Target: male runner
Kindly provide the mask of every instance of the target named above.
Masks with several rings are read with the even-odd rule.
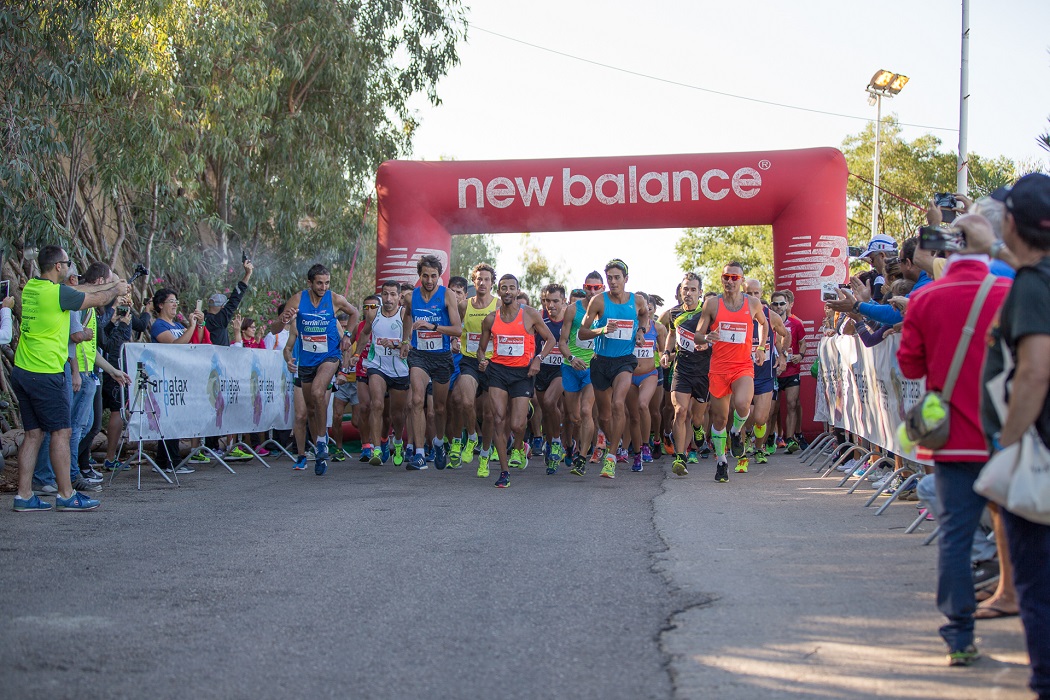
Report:
[[[509,467],[525,469],[526,460],[522,442],[524,437],[529,404],[535,388],[534,378],[538,374],[544,358],[553,350],[556,341],[538,311],[518,301],[518,279],[512,275],[502,275],[499,281],[500,307],[483,321],[479,346],[479,369],[487,374],[491,407],[495,428],[495,446],[501,469],[500,476],[494,486],[506,489],[509,485]],[[543,337],[544,347],[536,354],[534,334]],[[486,355],[490,337],[493,341],[494,350],[490,361]],[[508,427],[513,439],[513,445],[508,459]]]
[[[674,332],[668,334],[661,358],[661,365],[669,371],[673,360],[674,371],[670,392],[674,413],[672,439],[675,457],[672,466],[672,472],[683,477],[688,474],[686,455],[690,441],[689,428],[691,423],[698,448],[707,440],[702,427],[709,401],[709,370],[712,351],[710,347],[697,332],[701,317],[702,308],[699,303],[701,292],[701,281],[697,273],[687,272],[680,285],[681,304],[673,309],[668,317]],[[700,408],[694,410],[694,403]]]
[[[405,469],[418,470],[426,469],[425,446],[426,420],[424,409],[428,384],[432,382],[435,413],[434,460],[436,469],[444,469],[447,465],[444,444],[446,421],[446,406],[449,384],[454,368],[451,350],[451,338],[462,333],[458,305],[454,294],[447,293],[447,288],[439,284],[443,267],[440,259],[433,255],[423,255],[417,264],[420,286],[403,294],[402,304],[412,319],[411,325],[405,323],[400,351],[403,359],[407,359],[410,370],[409,411],[409,433],[414,453]]]
[[[581,339],[579,334],[588,303],[605,288],[602,276],[599,272],[593,271],[586,276],[583,288],[584,298],[577,299],[566,311],[565,319],[568,323],[563,322],[558,351],[563,355],[562,374],[563,389],[565,393],[565,404],[571,436],[575,441],[575,453],[572,457],[572,474],[583,476],[586,470],[586,454],[589,450],[594,433],[593,411],[594,403],[594,389],[591,383],[589,364],[594,354],[594,339]]]
[[[800,371],[807,347],[804,327],[801,319],[792,314],[794,297],[790,290],[778,290],[773,296],[773,307],[782,318],[787,329],[790,333],[791,343],[786,366],[779,378],[779,388],[786,406],[785,411],[784,434],[786,441],[787,453],[791,454],[800,449],[804,449],[807,445],[801,433]]]
[[[715,447],[716,461],[716,481],[723,483],[728,481],[728,462],[726,458],[726,431],[731,403],[734,410],[730,438],[732,455],[738,459],[745,456],[745,446],[741,431],[750,414],[750,407],[754,394],[754,364],[765,364],[767,326],[761,302],[743,293],[744,271],[742,264],[734,261],[725,266],[722,274],[723,294],[704,302],[697,334],[713,344],[709,378],[712,418],[712,437]],[[752,351],[753,322],[757,322],[759,335],[758,347]]]
[[[564,359],[560,352],[555,351],[545,356],[536,379],[536,388],[542,409],[543,431],[548,444],[547,467],[547,474],[552,475],[556,473],[560,462],[565,456],[562,440],[562,410],[561,406],[563,390],[561,369]],[[543,289],[544,304],[547,314],[544,322],[554,338],[560,339],[566,308],[566,290],[561,284],[552,283]]]
[[[605,433],[607,448],[601,474],[605,478],[615,478],[616,452],[623,437],[626,417],[626,399],[632,376],[638,361],[634,354],[634,348],[644,344],[644,329],[648,328],[649,314],[648,303],[641,296],[626,292],[624,286],[628,278],[628,267],[621,259],[613,259],[606,265],[605,272],[609,291],[591,299],[579,333],[581,339],[596,338],[595,354],[591,361],[591,380],[594,386],[601,427]],[[590,327],[593,322],[599,323],[597,328]]]
[[[477,351],[481,336],[481,324],[498,306],[498,301],[491,293],[495,280],[495,268],[485,263],[480,263],[471,270],[471,278],[476,290],[476,295],[458,306],[462,323],[460,376],[450,396],[460,422],[452,423],[453,438],[449,455],[449,463],[454,466],[471,463],[479,443],[478,432],[477,407],[481,407],[483,420],[482,425],[481,446],[477,476],[484,479],[489,476],[489,460],[492,443],[493,425],[488,404],[486,375],[479,370]],[[464,429],[468,432],[466,442],[462,443],[461,433]]]
[[[767,464],[768,458],[765,449],[768,434],[767,425],[776,384],[777,371],[782,371],[785,360],[784,352],[788,338],[788,333],[779,315],[770,312],[770,308],[763,303],[763,313],[768,325],[766,333],[766,359],[764,364],[754,364],[754,387],[753,410],[748,424],[753,424],[753,432],[755,439],[755,461],[760,464]],[[748,279],[746,285],[747,295],[762,302],[762,283],[757,279]],[[748,460],[746,456],[739,459],[735,471],[739,473],[746,473],[748,468]],[[758,322],[754,322],[752,338],[753,349],[757,348],[759,339]],[[777,342],[774,347],[774,333]]]
[[[309,287],[295,294],[285,303],[286,313],[295,314],[295,322],[283,352],[284,358],[291,371],[297,366],[306,405],[309,432],[315,437],[315,475],[324,475],[327,469],[327,415],[328,408],[327,391],[345,353],[349,359],[353,333],[348,330],[342,338],[336,314],[343,311],[348,317],[347,329],[357,328],[359,312],[344,296],[330,292],[330,271],[322,264],[315,264],[307,272]],[[297,364],[293,357],[293,344],[297,336],[301,343]],[[298,463],[305,459],[305,455],[300,453]]]
[[[402,440],[405,424],[406,396],[409,386],[409,367],[399,352],[407,319],[405,309],[400,306],[401,287],[399,283],[391,280],[383,283],[380,294],[381,308],[369,319],[366,314],[366,323],[357,342],[364,355],[363,365],[367,373],[366,389],[371,400],[367,428],[361,439],[374,445],[369,454],[369,464],[376,466],[385,464],[391,452],[384,423],[385,401],[388,393],[390,400],[390,421],[394,427],[393,448],[393,464],[400,467],[404,461],[404,448]]]

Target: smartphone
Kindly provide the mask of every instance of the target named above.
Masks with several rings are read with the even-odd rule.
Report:
[[[202,300],[198,299],[196,303],[196,312],[199,313],[202,311]]]
[[[6,298],[10,295],[10,280],[4,280],[0,282],[0,301]]]
[[[966,247],[965,236],[963,232],[956,229],[927,226],[922,226],[919,230],[920,239],[919,246],[922,250],[943,251],[952,252],[960,250]]]
[[[248,261],[248,257],[245,251],[242,250],[242,264]]]
[[[821,289],[821,297],[822,301],[834,301],[839,298],[837,285],[834,283],[823,283]]]
[[[122,316],[126,315],[131,311],[129,306],[122,305],[116,307],[116,311],[117,315]]]
[[[866,248],[857,246],[848,246],[848,256],[852,258],[859,258],[866,250]]]
[[[937,207],[941,209],[942,219],[945,223],[951,223],[955,218],[958,212],[954,209],[959,203],[953,193],[934,193],[934,202]]]

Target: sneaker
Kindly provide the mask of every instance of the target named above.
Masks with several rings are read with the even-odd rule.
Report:
[[[92,466],[92,467],[82,473],[82,474],[96,478],[103,479],[104,475]]]
[[[106,471],[123,471],[131,469],[131,464],[123,462],[119,460],[107,460],[104,461],[103,468]]]
[[[835,468],[837,471],[845,473],[847,472],[851,472],[857,468],[857,463],[855,459],[849,459],[844,463]]]
[[[665,438],[662,442],[662,446],[664,454],[671,456],[675,455],[673,441],[669,438]]]
[[[771,442],[766,445],[765,449],[765,453],[768,457],[776,453],[777,446],[775,443]]]
[[[256,454],[260,457],[265,457],[270,455],[270,451],[263,447],[260,446],[255,449]]]
[[[370,463],[374,451],[374,447],[363,447],[360,456],[359,461],[363,463]]]
[[[582,455],[577,455],[573,461],[573,466],[569,473],[582,477],[586,475],[586,461]]]
[[[490,456],[483,456],[479,454],[479,465],[477,471],[477,477],[482,478],[487,478],[489,475],[489,466]]]
[[[530,454],[538,454],[542,453],[543,449],[544,441],[542,436],[533,436],[531,443],[531,450]]]
[[[98,509],[101,503],[97,500],[91,499],[83,495],[75,490],[69,499],[64,499],[60,496],[56,496],[56,509],[59,511],[88,511]]]
[[[424,450],[424,458],[427,463],[434,461],[434,448],[432,444],[426,446]]]
[[[437,470],[442,470],[448,466],[448,462],[444,445],[433,446],[434,463]]]
[[[734,433],[730,432],[730,454],[734,457],[738,459],[745,456],[745,447],[743,437],[740,433]]]
[[[404,462],[404,442],[393,446],[392,462],[394,466],[401,466]]]
[[[462,462],[462,443],[460,438],[453,438],[448,454],[448,467],[455,469],[460,467]]]
[[[549,453],[550,451],[549,462],[556,464],[563,460],[565,456],[565,451],[564,446],[560,443],[551,443]]]
[[[424,454],[420,454],[416,453],[405,465],[406,470],[426,470],[428,467],[427,461]]]
[[[557,473],[560,464],[560,460],[551,460],[547,462],[546,475],[553,475]]]
[[[681,458],[676,456],[672,464],[672,472],[677,475],[682,476],[688,475],[688,471],[687,469],[686,462]]]
[[[963,649],[954,651],[949,651],[948,656],[949,666],[956,667],[967,667],[973,665],[980,657],[980,653],[974,645],[971,644]]]
[[[170,466],[163,471],[169,473],[173,473],[177,475],[183,475],[193,473],[196,471],[188,464],[184,464],[174,469]]]
[[[873,481],[872,488],[873,490],[877,490],[881,489],[889,484],[892,473],[890,473],[874,482]]]
[[[804,450],[808,448],[810,443],[800,434],[796,438],[796,442],[798,443],[800,450]]]
[[[461,464],[468,464],[472,462],[474,457],[474,453],[478,445],[477,440],[473,440],[468,437],[463,447],[461,454]]]
[[[745,441],[746,445],[745,456],[750,456],[755,454],[756,450],[756,446],[754,437],[748,436]]]
[[[783,437],[778,437],[775,444],[777,449],[783,449],[787,447],[787,445],[784,440]]]
[[[206,464],[211,463],[211,459],[207,456],[202,453],[196,453],[190,457],[189,461],[196,464]]]
[[[28,499],[24,499],[20,498],[16,495],[14,499],[13,510],[17,512],[40,512],[52,510],[53,506],[49,503],[42,500],[35,494]]]
[[[327,460],[328,454],[326,450],[321,452],[325,455],[323,457],[319,454],[315,459],[314,469],[315,475],[320,476],[324,475],[326,472],[328,467]]]
[[[689,450],[687,457],[687,463],[693,464],[697,464],[699,460],[696,450]]]
[[[254,457],[249,453],[237,447],[235,447],[227,452],[225,456],[225,461],[249,461]]]
[[[55,496],[58,494],[58,490],[56,486],[51,484],[46,484],[42,485],[33,485],[33,494],[37,496]]]
[[[827,442],[821,450],[821,454],[829,455],[833,453],[838,446],[837,442],[833,440]]]
[[[662,441],[651,441],[647,446],[650,450],[650,456],[655,456],[655,458],[659,458],[663,454],[662,445]]]
[[[624,448],[617,449],[616,460],[617,463],[627,463],[629,460],[629,455],[628,451]]]
[[[292,466],[293,470],[305,470],[307,466],[307,459],[306,455],[299,455],[296,460]]]
[[[501,471],[498,479],[495,484],[496,488],[509,488],[509,472]]]
[[[1000,566],[997,560],[992,559],[978,562],[974,562],[972,576],[975,589],[982,589],[997,584],[1000,578]]]
[[[728,463],[724,457],[718,461],[716,467],[716,473],[715,478],[716,482],[723,483],[728,482],[729,478],[728,471]]]
[[[643,472],[643,465],[642,454],[640,453],[634,456],[633,462],[631,468],[633,472]]]
[[[380,450],[373,448],[370,450],[371,454],[368,463],[371,466],[381,466],[384,462],[382,455]]]
[[[597,435],[596,442],[596,447],[604,450],[607,446],[607,442],[606,437],[603,431],[599,430]]]
[[[604,448],[596,446],[593,451],[588,462],[596,464],[603,460],[604,456]]]
[[[381,442],[379,450],[381,460],[381,464],[385,464],[389,461],[391,456],[391,452],[389,440]]]
[[[103,490],[102,484],[94,484],[81,479],[79,479],[73,483],[73,490],[90,493],[97,493]]]
[[[314,451],[315,459],[326,461],[330,455],[327,439],[325,440],[327,441],[315,443]]]
[[[745,457],[741,457],[743,458],[739,458],[735,467],[735,473],[748,473],[749,460]]]
[[[611,456],[607,456],[604,461],[600,474],[601,477],[611,479],[615,478],[616,462]]]
[[[336,447],[331,453],[330,458],[332,462],[345,462],[348,456],[344,449],[340,447]]]
[[[700,445],[706,442],[706,434],[703,427],[701,426],[699,427],[695,427],[693,428],[695,444]]]
[[[888,473],[885,468],[881,467],[876,469],[869,469],[865,476],[868,481],[875,482],[885,477]]]
[[[797,442],[793,439],[786,442],[786,450],[787,454],[793,454],[799,450],[799,446]]]
[[[93,474],[91,470],[87,471],[80,471],[80,479],[88,483],[95,484],[100,484],[104,482],[104,477],[100,474]]]
[[[510,468],[524,470],[527,466],[527,459],[523,449],[512,449],[509,457],[508,464]]]
[[[756,464],[768,464],[768,456],[764,450],[758,450],[754,456]]]
[[[641,461],[644,463],[652,463],[653,461],[652,451],[648,445],[644,445],[641,449]]]
[[[709,444],[705,443],[700,450],[699,454],[700,458],[704,459],[708,459],[712,453],[712,450]]]

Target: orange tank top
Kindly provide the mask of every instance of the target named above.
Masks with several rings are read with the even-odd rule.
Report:
[[[513,321],[504,323],[499,308],[495,313],[495,319],[492,325],[491,332],[494,348],[491,361],[504,366],[513,367],[527,367],[535,354],[535,340],[532,334],[526,332],[524,320],[524,311],[520,306],[518,312]]]
[[[752,350],[752,340],[754,326],[747,297],[739,310],[731,311],[726,307],[723,297],[719,296],[719,303],[715,322],[710,330],[718,333],[718,341],[714,343],[711,364],[712,371],[720,371],[724,368],[753,365]]]

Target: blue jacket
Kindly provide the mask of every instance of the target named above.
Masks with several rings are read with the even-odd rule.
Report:
[[[859,312],[866,317],[885,325],[895,325],[903,321],[903,314],[889,304],[879,304],[872,302],[862,302],[858,308]],[[933,281],[923,270],[916,283],[911,291],[905,296],[909,297],[916,291]]]

